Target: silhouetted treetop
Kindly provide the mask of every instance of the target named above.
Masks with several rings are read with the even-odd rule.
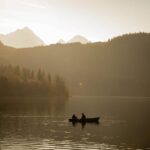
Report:
[[[27,67],[31,69],[36,69],[39,67],[44,68],[47,72],[51,72],[51,75],[58,74],[65,77],[67,85],[73,96],[74,95],[121,95],[131,96],[129,95],[138,96],[150,96],[150,33],[133,33],[116,37],[111,39],[106,42],[100,42],[84,44],[77,43],[65,44],[54,44],[47,46],[41,46],[33,48],[25,48],[13,50],[12,48],[8,48],[7,46],[2,46],[5,48],[0,48],[0,63],[3,62],[3,63],[7,62],[13,64],[18,64]],[[41,69],[38,73],[38,71],[30,73],[31,75],[26,71],[22,76],[21,80],[28,82],[31,80],[32,81],[36,78],[36,82],[42,83],[48,80],[49,83],[54,84],[54,79],[50,76],[48,77],[47,73],[43,74]],[[19,74],[19,68],[15,72]],[[30,80],[25,76],[31,76]],[[83,86],[80,86],[80,83],[83,83]]]
[[[40,69],[38,71],[34,71],[26,68],[24,67],[8,65],[9,66],[3,65],[1,65],[0,68],[0,96],[36,96],[40,95],[45,96],[63,96],[68,97],[69,94],[65,84],[64,80],[58,76],[57,77],[59,80],[58,79],[56,83],[55,78],[53,82],[52,83],[51,75],[48,73],[46,73]],[[37,76],[36,76],[33,74],[37,74]],[[61,94],[60,92],[61,90]]]

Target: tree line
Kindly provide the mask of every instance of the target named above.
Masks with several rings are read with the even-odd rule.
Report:
[[[50,73],[46,73],[46,72],[40,69],[36,70],[31,70],[27,68],[18,66],[6,65],[1,65],[0,68],[0,96],[63,96],[68,97],[69,95],[69,93],[65,83],[64,79],[57,75],[53,79]]]

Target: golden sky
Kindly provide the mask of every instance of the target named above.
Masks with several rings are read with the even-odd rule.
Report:
[[[78,34],[86,37],[92,41],[103,41],[118,35],[131,32],[150,32],[150,0],[0,0],[0,33],[6,34],[20,28],[27,26],[33,30],[38,36],[48,44],[57,42],[61,38],[66,41]]]

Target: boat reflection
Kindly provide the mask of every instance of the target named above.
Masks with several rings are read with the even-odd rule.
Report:
[[[78,125],[76,124],[80,124],[83,130],[85,128],[86,124],[95,125],[99,125],[100,124],[99,121],[98,122],[94,122],[90,123],[86,122],[72,122],[72,126],[75,127]]]

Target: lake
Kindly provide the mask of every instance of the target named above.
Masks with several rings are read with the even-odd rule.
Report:
[[[37,99],[37,103],[35,103],[36,99],[32,100],[32,98],[18,98],[23,99],[23,103],[18,103],[20,102],[15,103],[14,98],[8,98],[5,103],[0,104],[0,150],[39,150],[62,149],[68,150],[72,149],[76,150],[85,149],[117,150],[122,150],[126,149],[130,150],[135,149],[141,150],[142,149],[150,150],[150,98],[122,97],[72,97],[68,100],[65,100],[57,98],[50,100],[45,98],[41,98]],[[80,118],[82,112],[86,114],[87,117],[94,117],[101,116],[99,124],[85,124],[84,126],[80,124],[72,125],[68,120],[74,112]],[[12,102],[8,106],[8,101]]]

